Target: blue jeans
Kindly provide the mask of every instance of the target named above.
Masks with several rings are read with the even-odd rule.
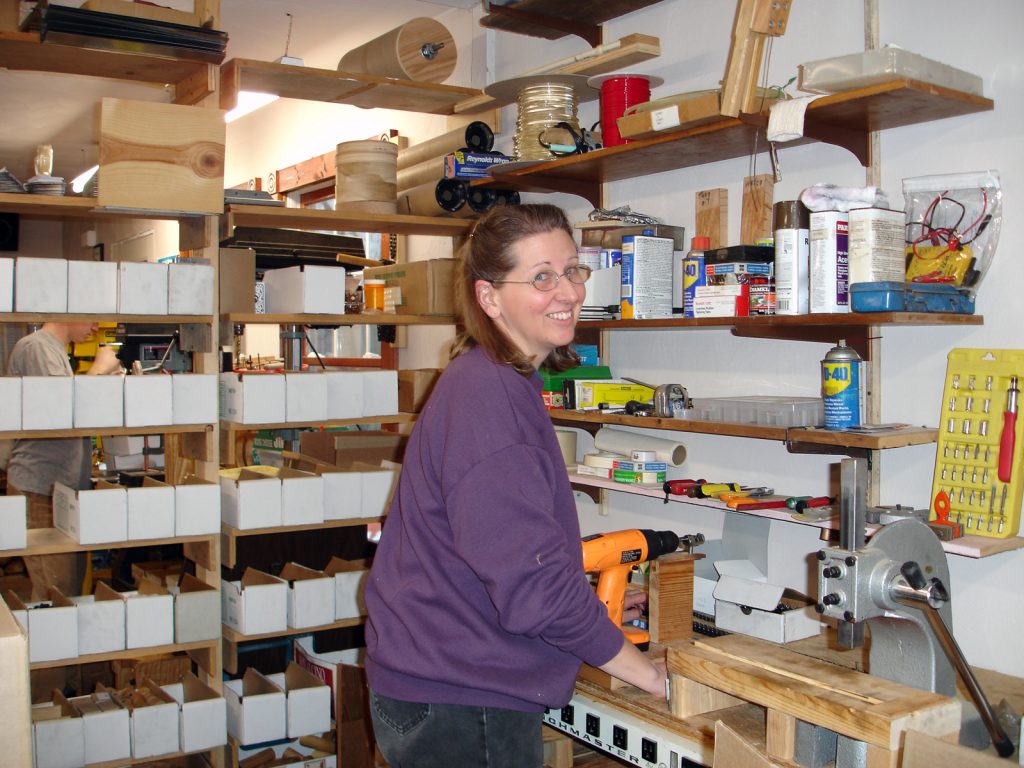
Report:
[[[515,711],[501,708],[405,702],[383,696],[371,691],[371,711],[376,741],[390,768],[541,768],[543,764],[543,749],[541,732],[542,714]]]

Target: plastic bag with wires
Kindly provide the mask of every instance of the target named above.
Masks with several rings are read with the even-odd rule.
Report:
[[[997,170],[979,172],[924,176],[903,179],[903,188],[906,216],[906,278],[908,282],[948,283],[963,288],[973,299],[992,261],[997,246],[1001,222],[1001,188]]]

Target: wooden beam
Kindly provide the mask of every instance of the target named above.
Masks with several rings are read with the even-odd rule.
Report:
[[[721,114],[737,118],[740,112],[757,112],[755,92],[765,38],[772,36],[781,36],[785,31],[791,4],[790,0],[738,0],[722,91]]]

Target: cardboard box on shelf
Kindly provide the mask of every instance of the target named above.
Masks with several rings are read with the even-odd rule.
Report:
[[[221,595],[216,588],[189,574],[183,574],[179,585],[168,587],[174,599],[174,643],[187,643],[219,638],[221,631]]]
[[[131,758],[131,727],[129,710],[123,708],[115,701],[108,691],[100,691],[90,695],[78,696],[68,700],[72,708],[81,716],[83,723],[85,764],[101,763]]]
[[[307,735],[318,734],[331,730],[331,688],[326,683],[306,669],[292,661],[288,665],[284,673],[271,674],[267,677],[285,691],[287,716],[287,738],[297,738]]]
[[[118,304],[117,309],[119,314],[154,315],[166,315],[168,310],[168,270],[166,264],[147,262],[123,262],[118,262]]]
[[[59,692],[55,692],[53,701],[31,706],[32,730],[32,739],[35,756],[35,766],[81,766],[85,764],[84,722],[81,716]]]
[[[94,595],[75,596],[70,599],[77,605],[78,631],[78,653],[84,655],[122,650],[126,648],[125,631],[125,602],[122,595],[102,582],[98,582]]]
[[[429,315],[448,315],[454,312],[453,292],[454,258],[441,258],[368,268],[363,271],[364,279],[385,279],[385,292],[394,298],[394,311],[398,314]]]
[[[323,421],[327,419],[328,380],[325,374],[319,372],[301,373],[289,373],[284,373],[286,402],[285,411],[285,420],[289,422],[300,422]]]
[[[219,383],[217,374],[189,374],[179,373],[169,377],[172,383],[172,424],[212,424],[218,421],[218,413]]]
[[[175,536],[203,535],[219,533],[221,529],[221,492],[218,484],[190,476],[174,486],[175,490]]]
[[[223,581],[221,595],[222,622],[243,635],[255,635],[284,631],[287,627],[287,583],[273,575],[248,567],[239,581]]]
[[[137,689],[146,691],[143,696],[132,696],[131,725],[132,759],[158,756],[180,751],[179,726],[179,706],[173,697],[151,680],[137,685]]]
[[[335,420],[357,418],[363,415],[363,387],[362,372],[357,370],[329,371],[321,375],[326,379],[327,393],[327,420]]]
[[[355,648],[326,652],[315,652],[312,636],[296,637],[293,642],[294,657],[297,663],[328,684],[332,691],[332,713],[338,725],[339,746],[352,764],[373,765],[375,742],[369,716],[368,699],[363,662],[365,649]]]
[[[222,470],[220,479],[221,495],[221,514],[223,523],[240,530],[275,527],[282,526],[282,501],[281,480],[276,477],[271,477],[264,473],[243,468],[235,470]]]
[[[225,420],[244,424],[265,423],[282,423],[286,421],[286,407],[285,402],[286,390],[284,377],[277,374],[253,374],[221,373],[220,378],[220,417]]]
[[[11,591],[6,592],[3,596],[15,619],[28,634],[29,662],[72,659],[78,656],[78,629],[77,606],[57,589],[52,586],[49,591],[49,600],[31,603],[25,603]]]
[[[118,305],[118,267],[116,262],[102,262],[71,260],[68,262],[67,295],[67,312],[73,313],[116,314]]]
[[[8,495],[0,497],[0,552],[7,550],[24,549],[27,545],[27,506],[26,497],[21,495]]]
[[[363,388],[363,417],[395,415],[398,411],[398,380],[397,371],[391,370],[367,370],[362,372]]]
[[[146,448],[152,449],[161,447],[161,436],[108,436],[103,438],[103,450],[106,455],[123,455],[142,454]]]
[[[53,512],[55,526],[79,544],[91,544],[127,541],[127,497],[125,488],[99,479],[92,490],[75,490],[56,482],[53,497]]]
[[[660,99],[616,120],[620,135],[624,138],[644,138],[666,132],[677,131],[722,119],[720,113],[720,90],[708,90],[688,93]]]
[[[0,420],[0,431],[18,431],[22,429],[22,382],[20,377],[10,376],[0,376]]]
[[[28,766],[32,760],[32,733],[29,703],[31,698],[30,693],[28,642],[26,633],[14,617],[4,600],[0,599],[0,677],[4,682],[5,695],[0,698],[0,719],[4,724],[6,734],[4,756],[11,765]]]
[[[127,649],[167,645],[174,643],[174,601],[172,595],[162,586],[152,581],[144,580],[139,583],[137,590],[123,593],[126,606],[125,614],[126,626],[125,638]]]
[[[227,732],[242,745],[261,743],[285,738],[287,733],[287,706],[285,692],[255,668],[249,667],[241,679],[224,681],[224,695],[227,705]]]
[[[287,612],[288,626],[295,628],[319,626],[333,623],[335,619],[335,583],[333,578],[324,572],[309,568],[293,562],[285,563],[278,576],[288,584]]]
[[[68,273],[67,261],[63,259],[18,256],[15,261],[14,272],[14,312],[49,312],[62,313],[67,311]]]
[[[75,375],[73,379],[73,426],[77,428],[108,427],[121,427],[124,422],[124,397],[123,393],[125,377],[117,376],[101,376]]]
[[[213,311],[214,271],[212,265],[187,262],[168,263],[168,290],[167,313],[171,315],[211,315]]]
[[[170,538],[174,536],[175,524],[175,492],[174,487],[146,476],[139,487],[127,487],[127,540],[136,540]]]
[[[363,592],[370,564],[367,559],[349,560],[334,556],[323,571],[333,579],[334,597],[334,618],[337,620],[357,618],[366,614]]]
[[[255,278],[255,250],[250,248],[223,248],[219,250],[218,271],[219,309],[220,313],[238,313],[251,314],[255,312],[254,292]]]
[[[124,426],[131,427],[157,426],[171,424],[173,420],[173,409],[172,400],[173,392],[172,377],[162,375],[124,376]]]
[[[300,313],[341,315],[345,313],[345,267],[330,267],[306,265],[265,270],[263,280],[266,287],[266,307],[269,314],[285,314]]]
[[[73,424],[73,376],[27,376],[21,378],[22,430],[54,429],[71,429]]]
[[[431,392],[433,387],[441,373],[441,369],[433,368],[426,369],[411,369],[398,371],[398,411],[404,413],[416,413],[420,412]]]
[[[356,519],[362,517],[362,473],[337,467],[316,466],[316,472],[323,478],[324,520]]]
[[[14,305],[14,259],[9,257],[0,257],[0,312],[12,312]]]
[[[278,471],[277,476],[281,483],[281,524],[285,526],[308,525],[324,522],[324,481],[320,475],[285,467]]]
[[[162,686],[178,703],[180,728],[180,749],[184,752],[195,752],[214,748],[227,744],[227,711],[225,699],[201,681],[193,674],[189,673],[178,683]]]

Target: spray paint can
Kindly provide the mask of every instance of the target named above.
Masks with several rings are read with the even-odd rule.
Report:
[[[710,238],[706,236],[696,236],[691,239],[691,248],[683,262],[682,288],[683,292],[683,317],[694,317],[694,299],[697,286],[706,285],[705,260],[705,252],[710,246]]]
[[[809,211],[801,201],[779,201],[773,206],[773,224],[775,257],[774,268],[776,302],[775,313],[779,315],[794,315],[807,314],[809,310]]]
[[[866,388],[863,362],[856,350],[847,346],[845,339],[841,339],[837,346],[830,349],[821,362],[821,389],[824,408],[824,427],[830,430],[842,430],[861,425],[862,418],[865,413],[865,392]]]

